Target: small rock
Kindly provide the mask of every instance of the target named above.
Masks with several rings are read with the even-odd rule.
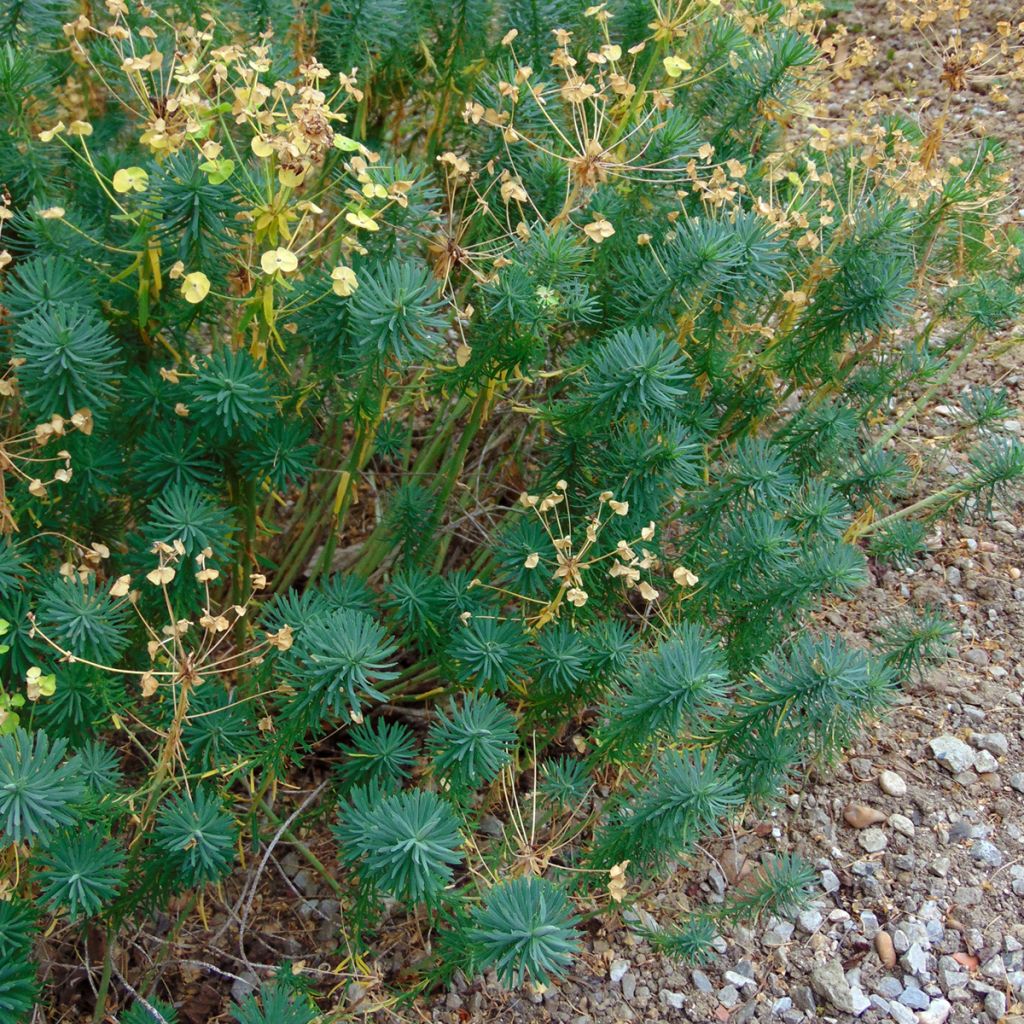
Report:
[[[934,759],[953,774],[958,774],[972,767],[974,763],[975,753],[966,743],[954,736],[946,734],[930,741],[930,746]]]
[[[832,893],[838,891],[840,887],[840,881],[837,875],[829,869],[826,869],[821,872],[821,883],[822,887],[826,893]]]
[[[674,1009],[681,1010],[685,1002],[684,994],[665,989],[662,989],[659,993],[659,1001],[664,1005]]]
[[[927,1008],[918,1014],[918,1024],[945,1024],[949,1017],[952,1010],[952,1006],[947,1000],[939,998],[932,1001]]]
[[[866,938],[873,939],[879,930],[879,922],[876,914],[871,911],[863,911],[859,916],[863,932]]]
[[[1002,757],[1008,755],[1009,745],[1008,740],[1005,734],[998,732],[983,734],[974,733],[970,739],[971,744],[978,749],[986,751],[997,757]]]
[[[898,774],[890,770],[883,770],[878,777],[878,783],[883,792],[894,797],[901,797],[906,795],[907,791],[907,785],[904,779]]]
[[[739,999],[739,992],[734,986],[730,985],[720,990],[717,997],[721,1005],[729,1009],[736,1005]]]
[[[997,990],[993,990],[986,995],[984,1002],[985,1013],[994,1021],[999,1021],[1004,1017],[1007,1007],[1007,1000],[1004,993]]]
[[[875,853],[880,852],[886,848],[888,840],[884,832],[878,828],[868,828],[858,835],[858,843],[867,853]]]
[[[1008,777],[1008,783],[1011,788],[1017,792],[1024,793],[1024,773],[1015,773]]]
[[[917,987],[907,987],[898,999],[899,1003],[915,1010],[924,1010],[929,1006],[930,1000],[927,994]]]
[[[1006,977],[1006,970],[1005,963],[1000,955],[994,955],[982,964],[980,969],[982,976],[992,981],[1003,981]]]
[[[637,984],[636,976],[631,972],[627,972],[621,980],[621,984],[623,997],[626,1001],[631,1001],[635,995]]]
[[[844,819],[852,828],[865,829],[886,820],[886,815],[881,811],[863,803],[851,802],[844,811]]]
[[[948,874],[951,862],[949,856],[939,856],[934,859],[930,865],[930,869],[933,874],[940,878],[946,878]]]
[[[999,769],[999,763],[995,757],[988,751],[983,750],[976,753],[974,765],[975,770],[980,774],[997,772]]]
[[[875,936],[874,943],[876,952],[881,962],[886,968],[891,969],[896,965],[897,957],[892,937],[886,931],[879,931]]]
[[[790,991],[794,1006],[799,1009],[811,1014],[816,1014],[816,1004],[812,990],[807,985],[794,985]]]
[[[823,920],[823,916],[820,911],[812,908],[799,913],[797,923],[801,930],[809,934],[815,933],[820,926]]]
[[[990,658],[987,651],[982,648],[971,648],[963,653],[963,659],[970,664],[976,667],[985,667],[990,663]]]
[[[904,836],[912,838],[915,833],[915,827],[913,823],[909,818],[902,814],[894,813],[888,817],[888,824],[896,831]]]
[[[250,970],[244,970],[233,982],[231,988],[231,996],[237,1002],[242,1002],[259,987],[260,981],[259,976]]]
[[[846,979],[841,962],[834,959],[816,967],[811,973],[810,978],[811,987],[815,993],[825,999],[837,1009],[852,1014],[854,1010],[854,1002],[850,986]]]
[[[629,962],[619,959],[612,962],[609,969],[609,978],[612,983],[619,983],[622,979],[629,969]]]
[[[1002,852],[992,843],[986,840],[980,840],[973,843],[970,850],[972,859],[979,864],[989,867],[997,868],[1001,866],[1004,860]]]
[[[781,1016],[787,1011],[791,1009],[793,1004],[791,997],[783,997],[778,999],[773,1003],[772,1010],[772,1016]]]
[[[702,971],[698,969],[693,969],[691,975],[694,985],[698,991],[707,994],[713,992],[713,987],[711,982],[707,975]]]
[[[895,978],[891,976],[885,976],[878,981],[875,987],[878,992],[888,1000],[895,1000],[903,993],[903,985]]]
[[[899,1024],[917,1024],[917,1015],[908,1007],[898,1002],[891,1002],[889,1005],[889,1012],[891,1017]]]
[[[914,942],[907,951],[901,958],[901,963],[908,972],[917,975],[923,975],[927,972],[928,960],[928,955],[919,943]]]

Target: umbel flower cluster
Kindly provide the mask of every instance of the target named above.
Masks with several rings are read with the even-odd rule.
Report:
[[[989,514],[1024,477],[1024,448],[1001,424],[1014,412],[996,387],[966,393],[959,433],[970,460],[937,488],[914,424],[965,361],[1015,341],[1024,281],[1021,232],[1007,223],[1008,161],[999,139],[956,140],[940,112],[964,89],[987,88],[996,104],[1020,85],[1023,26],[1006,22],[969,42],[969,5],[894,4],[894,14],[939,41],[946,93],[915,117],[868,102],[842,123],[823,117],[827,91],[873,57],[797,0],[615,0],[594,6],[495,0],[151,0],[17,0],[0,13],[0,450],[0,1020],[174,1021],[189,998],[242,1024],[309,1024],[357,988],[364,1010],[426,994],[459,972],[494,972],[503,985],[552,985],[571,969],[584,920],[622,913],[673,862],[685,870],[731,818],[765,809],[883,712],[903,680],[941,656],[951,628],[932,611],[894,623],[876,650],[848,643],[819,612],[854,595],[873,560],[912,566],[940,517]],[[781,848],[736,889],[650,936],[668,954],[700,960],[728,922],[798,907],[810,884],[807,866]],[[342,906],[338,928],[296,956],[307,934],[273,865],[287,849]],[[239,976],[262,982],[238,1005],[228,995]]]

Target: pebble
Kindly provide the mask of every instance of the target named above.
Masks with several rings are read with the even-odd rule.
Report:
[[[930,1000],[928,996],[920,988],[914,987],[907,987],[899,997],[899,1003],[915,1010],[924,1010],[929,1006]]]
[[[908,1007],[898,1002],[893,1002],[889,1004],[889,1013],[892,1018],[900,1024],[917,1024],[917,1015]]]
[[[612,961],[609,971],[609,978],[612,983],[619,983],[629,970],[629,962],[620,959]]]
[[[874,942],[875,949],[881,962],[888,968],[894,967],[897,959],[893,939],[887,932],[880,931],[876,934]]]
[[[999,1021],[1004,1017],[1007,1007],[1007,1000],[1004,993],[994,989],[985,996],[984,1005],[985,1011],[990,1018],[994,1021]]]
[[[901,957],[900,961],[907,971],[916,975],[924,975],[927,973],[928,961],[928,955],[919,943],[915,942],[909,948],[905,954]]]
[[[884,832],[878,828],[869,828],[858,834],[858,843],[867,853],[875,853],[880,852],[886,848],[888,840]]]
[[[899,797],[905,796],[907,792],[907,785],[904,779],[898,774],[890,770],[883,770],[880,774],[878,780],[879,786],[883,792],[890,796]]]
[[[854,1013],[854,1001],[850,986],[845,976],[841,962],[836,958],[814,968],[810,976],[811,987],[815,993],[825,999],[836,1008],[847,1013]]]
[[[852,827],[858,829],[864,829],[882,822],[886,820],[886,815],[881,811],[866,804],[851,802],[844,811],[844,820]]]
[[[1024,793],[1024,772],[1020,773],[1015,773],[1008,777],[1008,785],[1014,790],[1021,793]]]
[[[1006,756],[1009,750],[1009,743],[1005,734],[1000,732],[983,734],[974,733],[970,739],[972,745],[981,750],[987,751],[997,757]]]
[[[999,868],[1002,864],[1004,859],[1001,851],[992,843],[986,840],[980,840],[973,843],[970,850],[972,859],[978,863],[988,867]]]
[[[718,994],[718,999],[720,1004],[728,1009],[734,1007],[739,1000],[739,992],[733,985],[728,985],[721,989]]]
[[[833,893],[839,890],[840,886],[840,881],[837,875],[831,869],[826,869],[821,872],[821,883],[822,887],[826,893]]]
[[[684,1007],[685,999],[684,994],[666,989],[662,989],[659,993],[659,1001],[664,1005],[674,1009],[680,1010]]]
[[[706,994],[713,992],[713,986],[707,975],[702,971],[698,969],[694,969],[691,973],[693,983],[697,990]]]
[[[815,933],[820,926],[823,920],[823,916],[820,911],[812,908],[802,911],[798,916],[797,923],[801,930],[809,934]]]
[[[637,986],[637,980],[635,975],[630,971],[625,974],[621,980],[621,984],[623,997],[627,1002],[633,1000]]]
[[[931,740],[929,745],[934,759],[954,775],[965,771],[974,765],[975,753],[968,745],[958,738],[947,734]]]
[[[962,656],[965,661],[976,667],[986,667],[990,661],[989,653],[982,648],[972,648],[964,652]]]
[[[975,770],[981,774],[986,773],[997,772],[999,768],[999,763],[994,755],[986,750],[981,750],[975,754],[974,766]]]
[[[888,824],[897,832],[907,837],[912,838],[915,833],[915,827],[913,822],[906,816],[898,813],[894,813],[888,819]]]
[[[927,1008],[918,1014],[918,1024],[945,1024],[949,1017],[952,1010],[952,1005],[946,1000],[941,998],[932,1001]]]

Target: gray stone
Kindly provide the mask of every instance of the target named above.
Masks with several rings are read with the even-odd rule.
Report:
[[[916,1024],[917,1020],[917,1016],[913,1010],[898,1002],[891,1002],[889,1005],[889,1013],[892,1018],[900,1024]]]
[[[783,997],[778,999],[773,1003],[772,1010],[772,1014],[775,1016],[782,1016],[784,1013],[792,1008],[792,999],[789,997]]]
[[[987,651],[982,648],[972,648],[963,653],[963,659],[970,664],[976,667],[985,667],[990,663],[990,658]]]
[[[720,1004],[728,1009],[734,1007],[739,1000],[739,992],[735,986],[729,985],[721,989],[718,993],[718,999]]]
[[[949,1017],[952,1010],[952,1005],[946,1000],[941,998],[932,1001],[927,1009],[918,1014],[918,1024],[945,1024]]]
[[[691,973],[693,983],[697,990],[706,994],[713,992],[713,986],[707,975],[702,971],[698,969],[694,969]]]
[[[995,955],[990,958],[983,963],[980,968],[982,976],[992,981],[1001,981],[1006,978],[1006,969],[1005,964],[1001,956]]]
[[[1008,738],[1001,732],[983,734],[975,733],[970,738],[970,743],[978,749],[986,751],[997,757],[1002,757],[1007,755],[1009,748]]]
[[[630,971],[625,974],[621,980],[621,985],[623,997],[626,1001],[631,1001],[635,995],[637,984],[636,976]]]
[[[898,979],[891,976],[883,976],[875,985],[876,991],[885,998],[890,1000],[897,999],[903,993],[903,986]]]
[[[899,1002],[904,1005],[916,1010],[922,1010],[928,1007],[930,1001],[928,996],[920,988],[912,987],[908,987],[903,992],[899,998]]]
[[[880,852],[886,848],[888,840],[884,832],[878,828],[868,828],[858,833],[857,839],[860,846],[868,853],[875,853]]]
[[[888,825],[901,834],[909,838],[913,837],[915,833],[915,827],[911,819],[902,814],[894,813],[888,818]]]
[[[902,957],[900,962],[907,971],[916,975],[922,975],[927,972],[928,960],[928,955],[918,942],[914,942]]]
[[[674,1009],[681,1010],[685,1002],[684,994],[666,989],[662,989],[659,993],[659,1001],[664,1005]]]
[[[859,916],[864,935],[869,939],[873,939],[876,933],[879,931],[880,925],[876,914],[871,911],[863,911]]]
[[[878,780],[879,785],[883,792],[890,796],[899,797],[905,796],[907,792],[907,785],[904,779],[898,774],[890,770],[883,770],[880,774]]]
[[[997,868],[1001,866],[1004,858],[1002,852],[992,843],[986,840],[979,840],[973,843],[970,850],[972,859],[979,864],[989,867]]]
[[[231,996],[237,1002],[241,1002],[258,988],[260,984],[259,976],[250,970],[244,970],[233,982],[231,988]]]
[[[616,984],[620,982],[629,969],[629,963],[621,959],[617,959],[612,962],[609,969],[609,978],[611,982]]]
[[[1024,794],[1024,772],[1019,773],[1015,773],[1009,776],[1008,783],[1013,790]]]
[[[931,740],[929,745],[934,759],[953,774],[958,774],[972,767],[974,763],[975,753],[966,743],[954,736],[947,734]]]
[[[999,1021],[1005,1015],[1007,1008],[1007,1001],[1004,993],[997,990],[993,990],[986,995],[984,1002],[985,1013],[994,1021]]]
[[[795,1007],[808,1013],[812,1014],[816,1014],[816,1002],[811,988],[805,985],[795,985],[791,988],[790,993]]]
[[[316,880],[313,874],[305,869],[302,869],[297,872],[292,880],[296,888],[304,895],[310,897],[317,895],[318,888]]]
[[[823,916],[820,911],[811,908],[801,912],[798,916],[797,923],[801,930],[809,934],[814,933],[820,926],[823,920]]]
[[[833,893],[839,890],[840,886],[840,882],[838,877],[832,870],[826,869],[821,872],[821,883],[822,887],[826,893]]]
[[[981,750],[976,753],[974,763],[975,770],[980,773],[993,773],[999,771],[999,763],[995,757],[989,752],[985,750]]]
[[[833,959],[817,967],[811,972],[810,979],[811,987],[815,993],[825,999],[837,1009],[852,1014],[854,1010],[854,1002],[850,986],[847,981],[840,960]]]

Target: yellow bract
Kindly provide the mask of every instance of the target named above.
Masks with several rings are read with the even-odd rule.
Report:
[[[209,292],[211,286],[208,278],[204,273],[196,271],[188,274],[183,277],[181,289],[182,296],[189,302],[195,304],[201,302]]]
[[[358,287],[359,283],[355,273],[351,268],[344,266],[340,266],[333,269],[331,273],[332,285],[332,289],[335,294],[341,297],[346,297],[351,295]]]
[[[594,221],[585,225],[583,230],[592,241],[599,244],[605,239],[612,236],[615,232],[613,226],[609,221],[602,217],[598,216]]]
[[[132,191],[143,192],[148,188],[148,174],[143,168],[136,166],[119,169],[113,176],[112,182],[115,192],[122,194]]]
[[[370,231],[375,231],[379,230],[379,225],[370,217],[362,211],[346,213],[346,220],[354,226]]]
[[[673,56],[669,56],[663,59],[664,68],[669,77],[675,78],[680,76],[683,72],[691,70],[691,65],[683,59]]]
[[[290,250],[283,247],[265,252],[261,257],[261,267],[266,274],[272,275],[278,272],[283,273],[290,273],[296,270],[298,266],[298,257]]]

